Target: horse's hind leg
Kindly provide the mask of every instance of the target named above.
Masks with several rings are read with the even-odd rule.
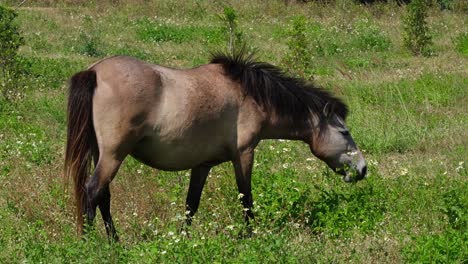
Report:
[[[86,209],[87,225],[92,227],[95,218],[97,206],[99,206],[108,234],[110,238],[117,238],[117,237],[110,212],[110,196],[109,185],[116,173],[122,161],[114,159],[110,154],[103,154],[101,153],[95,169],[94,175],[89,180],[86,185],[86,200],[87,198]]]
[[[109,188],[108,184],[102,191],[102,198],[101,200],[98,204],[105,226],[107,234],[109,238],[110,239],[114,241],[118,241],[119,239],[118,235],[117,235],[110,211],[110,203],[111,197]]]
[[[201,196],[204,185],[208,174],[211,168],[210,166],[205,166],[201,165],[192,169],[191,172],[190,184],[186,201],[186,224],[191,225],[193,215],[195,214],[198,209]]]

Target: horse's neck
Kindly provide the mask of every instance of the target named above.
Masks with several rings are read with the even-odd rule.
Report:
[[[283,139],[300,140],[307,141],[312,134],[313,124],[306,121],[300,122],[289,120],[275,118],[271,118],[266,121],[261,132],[260,137],[262,139]]]

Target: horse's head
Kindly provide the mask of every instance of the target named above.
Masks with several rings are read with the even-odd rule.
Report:
[[[357,181],[362,179],[367,175],[367,169],[366,162],[361,152],[355,143],[343,119],[337,115],[332,113],[333,114],[326,114],[326,119],[319,122],[318,129],[314,129],[311,139],[309,143],[312,153],[327,164],[332,169],[343,176],[344,181],[349,182]]]

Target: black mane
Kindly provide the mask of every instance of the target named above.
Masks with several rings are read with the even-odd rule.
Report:
[[[214,54],[210,63],[222,64],[226,75],[229,76],[232,80],[240,82],[245,94],[253,97],[256,102],[270,113],[274,112],[282,118],[297,120],[310,120],[311,113],[316,114],[322,121],[326,116],[324,111],[326,107],[329,113],[333,113],[345,120],[348,113],[348,108],[339,98],[335,97],[325,90],[301,79],[288,76],[280,69],[273,65],[267,63],[255,61],[252,55],[246,55],[245,52],[240,52],[232,56],[224,54]]]

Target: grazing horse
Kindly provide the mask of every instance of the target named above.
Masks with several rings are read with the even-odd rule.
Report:
[[[74,179],[78,226],[78,232],[82,234],[85,216],[88,225],[92,225],[98,206],[101,212],[109,238],[118,239],[110,212],[110,195],[109,186],[126,156],[130,155],[147,165],[161,170],[174,171],[192,169],[186,204],[188,225],[198,208],[202,190],[211,167],[227,161],[233,162],[238,190],[241,195],[246,223],[254,217],[252,212],[251,175],[255,148],[261,139],[283,139],[300,140],[309,145],[312,153],[343,177],[346,182],[359,180],[365,177],[367,169],[365,160],[346,127],[347,106],[340,100],[321,88],[297,78],[290,77],[273,65],[255,61],[252,57],[241,52],[235,55],[214,55],[210,63],[191,69],[174,69],[152,64],[128,56],[115,56],[98,61],[86,70],[75,74],[71,79],[67,109],[68,123],[65,159],[65,175]]]

